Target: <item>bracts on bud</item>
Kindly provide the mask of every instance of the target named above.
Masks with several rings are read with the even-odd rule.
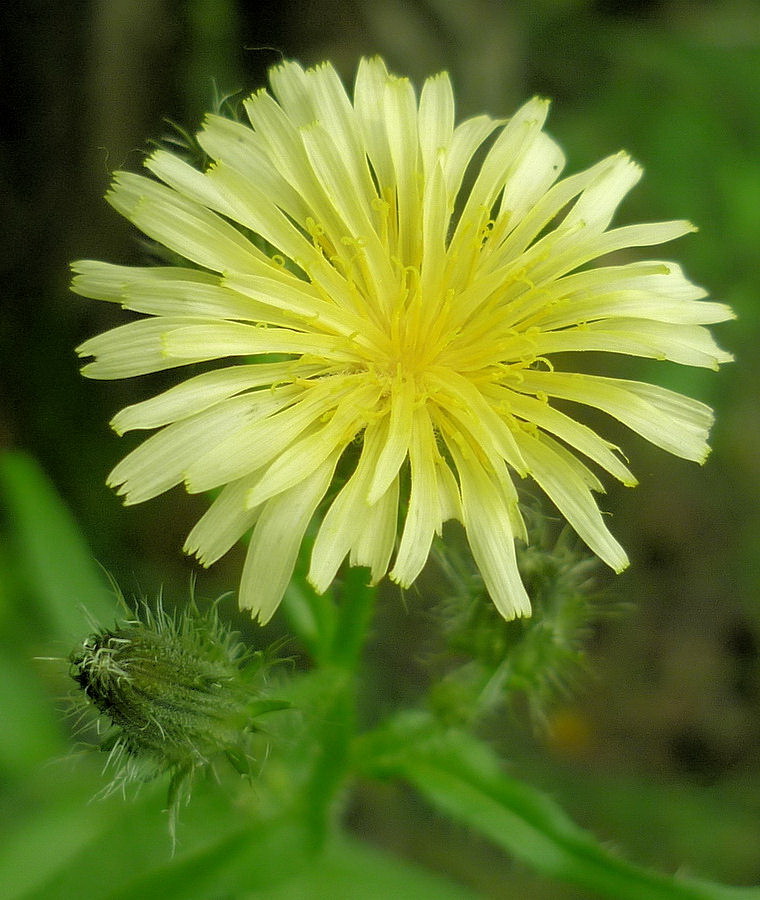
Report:
[[[71,675],[89,702],[111,725],[100,747],[109,753],[109,763],[117,772],[107,792],[166,774],[170,775],[168,807],[170,832],[174,841],[177,815],[181,803],[188,799],[194,775],[225,756],[239,773],[252,776],[256,760],[250,736],[258,730],[257,718],[267,712],[284,709],[289,704],[267,696],[266,673],[272,662],[271,654],[251,652],[219,619],[215,604],[201,614],[193,600],[181,613],[167,613],[159,599],[155,611],[143,602],[132,617],[91,635],[70,654]]]

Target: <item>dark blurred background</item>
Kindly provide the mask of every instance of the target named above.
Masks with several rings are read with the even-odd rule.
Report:
[[[176,381],[174,375],[120,382],[82,380],[73,349],[81,340],[125,320],[119,309],[69,294],[67,263],[82,257],[137,264],[141,254],[137,233],[102,201],[113,168],[139,169],[149,139],[168,134],[168,119],[194,130],[218,93],[251,91],[264,83],[267,68],[285,55],[309,64],[330,58],[350,84],[359,56],[380,52],[393,70],[417,81],[444,68],[453,76],[460,117],[480,112],[504,116],[536,92],[555,100],[548,129],[566,149],[569,173],[623,147],[645,166],[645,179],[624,205],[618,222],[689,218],[700,233],[654,252],[682,262],[691,278],[734,307],[739,319],[717,328],[720,343],[738,358],[718,374],[637,360],[615,360],[608,372],[655,381],[699,398],[717,408],[712,455],[704,469],[670,457],[631,435],[619,438],[641,483],[634,492],[610,485],[604,508],[614,512],[612,528],[632,555],[629,573],[604,582],[611,598],[632,607],[597,631],[590,648],[592,675],[583,693],[555,712],[550,736],[537,736],[508,721],[495,734],[518,772],[549,789],[579,821],[641,862],[743,883],[760,880],[760,623],[758,541],[760,334],[760,6],[753,0],[521,0],[317,0],[255,4],[232,0],[30,0],[1,7],[0,188],[8,234],[0,246],[2,269],[0,443],[34,455],[80,523],[95,557],[126,589],[182,591],[192,567],[178,549],[207,502],[179,491],[127,510],[103,484],[109,469],[138,441],[111,435],[106,423],[118,409]],[[410,818],[408,797],[368,795],[351,813],[355,828],[492,896],[578,897],[506,865],[468,836],[431,823],[424,808]],[[397,600],[377,625],[400,683],[415,665],[415,636],[424,625],[411,598],[406,610]],[[238,548],[201,579],[202,592],[211,595],[235,587],[243,555]]]

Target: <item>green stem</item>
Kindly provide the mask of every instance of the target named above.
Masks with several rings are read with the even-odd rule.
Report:
[[[359,568],[350,568],[347,572],[342,586],[338,619],[334,630],[330,658],[331,663],[355,674],[360,661],[374,609],[377,588],[367,585],[367,570]]]
[[[357,674],[373,611],[376,589],[366,586],[366,574],[365,570],[349,569],[342,586],[337,619],[328,651],[322,661],[321,673],[324,690],[323,703],[319,711],[320,719],[316,732],[318,751],[311,775],[304,787],[307,827],[317,850],[322,848],[327,838],[335,829],[335,813],[337,802],[350,768],[349,751],[356,729],[356,708]]]
[[[322,850],[329,836],[335,832],[337,803],[341,790],[346,780],[348,765],[348,749],[355,730],[355,680],[351,674],[340,670],[323,673],[328,677],[322,681],[326,695],[319,709],[320,720],[315,729],[317,751],[310,775],[303,788],[304,816],[307,831],[314,851]]]

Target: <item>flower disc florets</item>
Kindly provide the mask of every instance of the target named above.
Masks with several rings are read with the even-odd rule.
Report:
[[[542,130],[549,104],[533,98],[506,122],[479,115],[455,126],[453,90],[445,73],[426,81],[418,101],[409,81],[389,75],[381,59],[361,62],[351,101],[330,64],[306,71],[288,62],[270,72],[273,95],[261,90],[244,103],[251,127],[210,115],[197,140],[212,162],[203,173],[162,149],[145,162],[157,180],[119,172],[107,200],[150,237],[189,260],[190,267],[131,268],[90,261],[75,263],[74,291],[143,313],[146,317],[84,342],[78,352],[96,358],[83,371],[94,378],[118,378],[224,357],[268,357],[209,371],[115,416],[115,430],[161,428],[114,469],[109,479],[131,504],[144,501],[182,482],[190,492],[223,488],[184,546],[208,566],[253,528],[239,601],[266,622],[284,594],[308,523],[323,508],[308,575],[318,591],[326,590],[344,559],[408,586],[423,568],[434,536],[449,518],[461,521],[487,589],[504,618],[527,614],[531,607],[518,571],[513,540],[526,537],[512,476],[534,478],[592,550],[617,571],[627,564],[625,553],[609,532],[591,494],[603,487],[582,456],[630,486],[636,481],[612,444],[552,404],[555,399],[598,407],[664,449],[688,459],[704,461],[712,412],[696,401],[650,384],[556,370],[551,355],[569,351],[608,351],[715,368],[728,358],[702,325],[731,317],[726,305],[707,302],[673,262],[651,261],[583,268],[591,261],[624,248],[659,244],[694,230],[684,221],[607,228],[618,204],[640,177],[640,168],[621,153],[560,181],[563,152]],[[331,492],[337,462],[358,438],[362,452],[346,483]],[[490,141],[478,168],[473,157]]]

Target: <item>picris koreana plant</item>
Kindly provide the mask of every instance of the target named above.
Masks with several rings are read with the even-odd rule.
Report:
[[[698,401],[651,383],[588,372],[602,352],[715,369],[730,358],[705,326],[733,317],[668,259],[630,260],[630,249],[657,246],[695,231],[685,220],[611,227],[618,206],[643,173],[625,153],[617,153],[580,172],[563,178],[564,153],[544,129],[549,103],[533,97],[506,120],[483,115],[456,122],[453,88],[446,73],[427,79],[420,93],[377,58],[361,60],[351,93],[329,63],[308,69],[287,61],[269,71],[270,86],[242,101],[248,122],[210,114],[184,154],[158,148],[144,161],[149,175],[118,171],[106,200],[161,249],[162,265],[127,266],[86,259],[73,263],[75,293],[121,306],[139,316],[79,345],[88,378],[127,378],[193,365],[188,378],[115,414],[115,431],[156,431],[114,467],[107,481],[132,505],[181,485],[190,493],[215,492],[183,548],[208,567],[247,536],[238,603],[265,624],[285,597],[289,625],[311,662],[288,685],[303,717],[277,761],[296,799],[286,810],[282,859],[296,859],[291,847],[301,834],[310,865],[335,836],[346,791],[359,778],[400,778],[440,809],[547,873],[616,897],[718,897],[715,892],[670,893],[677,880],[628,866],[573,826],[551,800],[506,774],[474,728],[481,714],[521,692],[538,715],[582,665],[581,645],[599,610],[590,593],[590,564],[567,538],[546,543],[523,501],[523,485],[535,483],[589,550],[617,572],[629,563],[593,496],[604,489],[599,469],[628,487],[637,484],[623,451],[584,420],[584,407],[603,412],[666,451],[701,464],[706,458],[713,411]],[[258,757],[251,744],[262,714],[286,706],[266,689],[267,655],[250,654],[219,621],[214,607],[202,614],[192,605],[176,615],[148,607],[87,639],[71,656],[72,676],[111,728],[102,745],[116,771],[114,787],[149,776],[168,775],[171,829],[194,776],[225,756],[241,773],[251,773]],[[378,583],[385,575],[405,589],[420,575],[445,524],[459,521],[469,557],[462,567],[448,549],[451,578],[437,619],[446,653],[460,663],[431,694],[360,734],[359,687]]]

